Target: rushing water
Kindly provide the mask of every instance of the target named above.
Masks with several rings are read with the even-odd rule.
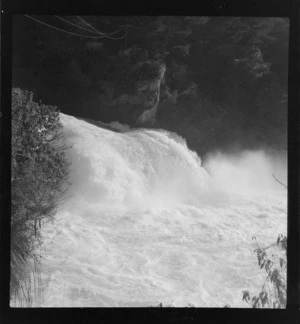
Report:
[[[246,152],[238,156],[227,157],[221,154],[213,155],[201,167],[201,161],[197,154],[188,149],[184,140],[175,134],[160,130],[148,130],[142,129],[124,132],[117,132],[99,127],[67,115],[60,114],[66,142],[72,146],[68,154],[71,161],[71,196],[57,214],[54,223],[46,224],[43,230],[45,241],[42,251],[43,257],[42,277],[44,285],[44,299],[35,301],[35,306],[53,307],[92,307],[145,306],[156,305],[160,303],[176,306],[186,306],[191,303],[198,307],[222,307],[229,303],[233,307],[246,307],[241,297],[243,288],[257,293],[263,282],[264,274],[258,267],[254,252],[255,244],[251,239],[254,234],[264,247],[275,241],[279,233],[286,233],[287,219],[287,191],[272,179],[272,172],[286,178],[286,165],[279,159],[272,159],[263,152]]]

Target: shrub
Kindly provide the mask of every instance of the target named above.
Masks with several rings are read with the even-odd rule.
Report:
[[[266,270],[267,276],[260,291],[258,296],[253,296],[252,299],[248,290],[243,291],[243,300],[254,308],[286,308],[286,261],[287,241],[287,237],[282,234],[280,234],[277,239],[277,242],[265,248],[261,248],[258,244],[255,237],[252,238],[256,240],[257,248],[253,251],[257,253],[258,264],[260,268]],[[279,253],[279,255],[272,255],[272,258],[269,258],[266,252],[267,249],[275,246],[280,250],[285,252],[283,255]]]
[[[65,156],[66,147],[62,143],[61,126],[59,122],[59,111],[54,107],[36,103],[33,99],[33,93],[19,89],[12,89],[12,145],[11,168],[11,268],[10,289],[11,301],[31,304],[33,294],[41,294],[41,284],[39,270],[40,258],[36,249],[42,244],[41,227],[44,221],[48,221],[52,219],[58,207],[63,201],[69,185],[68,180],[69,164]]]

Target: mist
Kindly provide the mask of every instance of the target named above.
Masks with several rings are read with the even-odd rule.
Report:
[[[54,307],[144,307],[160,303],[182,307],[192,303],[198,307],[223,307],[228,303],[235,307],[245,307],[240,295],[243,289],[251,289],[256,294],[261,287],[262,274],[257,267],[252,236],[256,236],[265,245],[273,243],[279,233],[285,233],[287,220],[287,190],[272,178],[272,172],[281,182],[286,183],[286,155],[262,150],[233,153],[212,152],[203,159],[188,148],[185,139],[174,133],[161,130],[140,129],[117,132],[91,124],[61,113],[60,119],[63,125],[64,141],[70,148],[68,158],[71,162],[71,186],[68,200],[57,214],[54,223],[44,227],[43,234],[45,239],[43,257],[42,278],[45,283],[45,297],[43,301],[35,301],[35,306]]]
[[[232,194],[239,194],[243,193],[247,194],[263,192],[266,190],[279,190],[283,187],[274,179],[273,174],[283,183],[287,185],[287,155],[281,152],[269,153],[262,149],[259,150],[242,150],[239,152],[229,154],[222,152],[218,152],[208,153],[205,158],[203,165],[204,168],[209,174],[214,187]]]

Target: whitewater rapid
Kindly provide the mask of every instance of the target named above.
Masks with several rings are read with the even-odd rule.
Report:
[[[227,303],[234,307],[245,307],[242,297],[242,289],[250,289],[254,294],[259,291],[264,279],[264,273],[258,267],[254,251],[255,245],[251,239],[254,234],[263,246],[273,243],[279,233],[286,233],[287,219],[287,192],[267,173],[280,164],[275,164],[262,153],[250,153],[235,159],[225,160],[221,154],[211,157],[202,168],[200,158],[188,148],[184,140],[176,134],[160,130],[149,130],[141,129],[123,132],[117,132],[99,127],[67,115],[60,114],[66,144],[70,146],[67,155],[71,162],[71,180],[70,197],[58,212],[53,223],[46,224],[43,229],[44,243],[42,250],[42,277],[44,288],[44,299],[34,301],[34,306],[51,307],[107,307],[148,306],[160,303],[181,307],[192,303],[197,307],[224,307]]]

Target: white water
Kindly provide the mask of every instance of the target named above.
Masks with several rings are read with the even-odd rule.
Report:
[[[44,301],[35,301],[35,306],[53,307],[88,307],[149,306],[161,303],[176,306],[186,306],[191,303],[198,307],[222,307],[229,303],[233,307],[247,307],[242,300],[242,290],[247,289],[256,294],[262,285],[265,275],[258,267],[254,252],[255,244],[251,239],[254,234],[263,247],[274,242],[279,233],[286,233],[287,219],[287,191],[272,179],[272,171],[286,184],[286,165],[279,159],[271,158],[263,152],[246,152],[240,156],[230,157],[219,154],[210,156],[202,168],[200,159],[195,153],[189,150],[181,137],[163,131],[141,130],[118,133],[98,127],[61,113],[61,118],[67,143],[73,145],[68,154],[72,164],[71,180],[72,184],[71,192],[72,196],[57,214],[55,222],[44,227],[44,237],[42,277],[44,281]]]

